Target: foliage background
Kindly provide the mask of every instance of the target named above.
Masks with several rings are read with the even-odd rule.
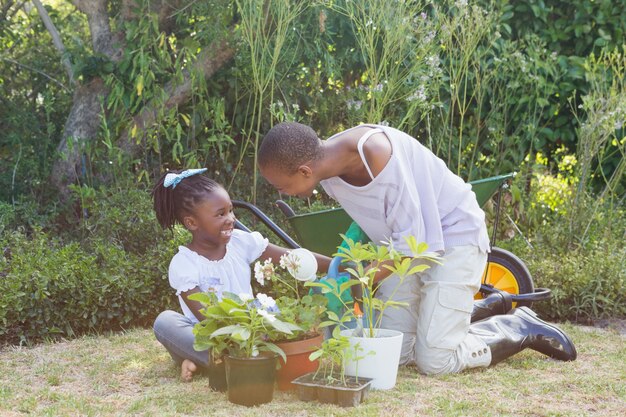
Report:
[[[625,119],[626,115],[625,1],[490,0],[429,2],[366,0],[303,1],[273,0],[177,2],[165,14],[149,1],[95,0],[83,3],[103,3],[118,55],[96,52],[87,15],[69,1],[47,1],[44,5],[66,50],[59,52],[34,3],[7,0],[0,9],[0,249],[0,340],[18,343],[149,323],[162,309],[176,305],[165,275],[171,254],[188,238],[182,230],[172,234],[157,229],[148,193],[159,174],[170,168],[207,166],[214,178],[227,186],[233,198],[255,202],[278,222],[284,218],[271,204],[279,196],[256,176],[255,151],[264,132],[281,120],[295,120],[312,125],[322,138],[361,122],[385,123],[408,132],[428,146],[458,174],[468,180],[514,171],[519,172],[506,197],[499,229],[499,245],[512,250],[528,263],[537,285],[553,288],[555,299],[536,308],[549,318],[592,321],[607,316],[625,316],[626,258],[623,243],[626,233]],[[98,132],[87,138],[65,136],[80,93],[99,84],[105,93],[98,95],[98,113],[89,118]],[[72,155],[76,149],[75,181],[60,187],[60,167]],[[333,204],[320,194],[308,201],[287,200],[298,211]],[[231,56],[209,72],[199,64],[212,54]],[[495,210],[492,203],[485,208],[492,228]],[[69,60],[72,78],[63,65]]]

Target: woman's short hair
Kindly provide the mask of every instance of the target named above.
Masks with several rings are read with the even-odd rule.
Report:
[[[289,174],[295,173],[300,166],[310,161],[318,159],[321,154],[321,142],[314,130],[309,126],[295,122],[282,122],[271,128],[264,137],[257,154],[259,166],[264,167],[271,166]]]

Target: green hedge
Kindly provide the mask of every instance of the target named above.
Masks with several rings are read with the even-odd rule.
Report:
[[[125,186],[75,191],[81,217],[65,219],[73,224],[71,233],[34,227],[15,227],[14,216],[9,215],[9,204],[0,213],[0,309],[0,343],[30,343],[48,338],[72,336],[84,333],[119,329],[137,325],[141,326],[150,325],[159,312],[168,308],[177,308],[176,299],[167,279],[168,264],[179,244],[188,237],[183,233],[172,233],[161,230],[155,219],[149,191],[130,185]],[[20,217],[39,218],[37,213],[27,214],[16,205],[14,213],[21,213]],[[20,219],[22,224],[34,224],[27,219]]]
[[[155,247],[141,256],[127,252],[117,245],[102,241],[93,242],[90,246],[84,246],[77,242],[64,243],[42,232],[28,237],[19,231],[5,236],[0,242],[5,254],[0,259],[0,343],[28,343],[57,336],[72,336],[88,332],[96,332],[138,325],[149,325],[160,311],[173,305],[174,297],[167,280],[167,266],[171,250],[163,245]]]

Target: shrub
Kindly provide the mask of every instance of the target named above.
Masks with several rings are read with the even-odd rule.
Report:
[[[597,200],[587,199],[579,204],[580,222],[572,227],[570,216],[559,213],[571,211],[571,204],[560,204],[561,211],[550,212],[537,205],[529,205],[527,210],[529,219],[542,217],[543,221],[535,223],[532,227],[521,225],[533,247],[531,249],[521,238],[498,244],[511,250],[524,260],[532,275],[536,287],[546,287],[552,289],[553,297],[550,301],[535,304],[534,308],[546,317],[562,320],[568,319],[587,322],[611,316],[626,317],[626,248],[623,243],[626,236],[626,210],[606,203],[596,210]]]
[[[570,250],[562,250],[559,246],[536,242],[534,251],[523,247],[514,249],[519,256],[523,258],[532,274],[536,287],[545,287],[551,289],[553,296],[550,300],[534,304],[533,308],[545,317],[552,319],[591,322],[597,319],[609,317],[626,317],[626,249],[622,243],[601,238],[586,249],[581,247]]]
[[[30,238],[19,232],[7,233],[0,241],[4,256],[0,257],[0,343],[29,343],[52,337],[72,336],[88,332],[124,328],[136,325],[148,325],[161,310],[172,306],[174,299],[167,280],[167,265],[177,245],[169,239],[148,249],[143,256],[125,251],[120,245],[99,239],[88,243],[71,242],[65,243],[40,231],[35,231]]]
[[[129,252],[136,254],[143,254],[166,239],[169,234],[162,230],[156,220],[149,191],[135,185],[129,184],[124,186],[110,188],[102,187],[98,189],[87,187],[74,187],[74,194],[83,208],[77,229],[82,239],[111,241]]]

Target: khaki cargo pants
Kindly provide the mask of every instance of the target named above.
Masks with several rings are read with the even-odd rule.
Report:
[[[469,333],[471,313],[473,308],[473,297],[480,287],[480,283],[488,256],[473,245],[452,247],[444,253],[443,265],[434,265],[424,272],[405,277],[399,287],[394,291],[400,280],[398,276],[393,275],[384,280],[377,294],[380,299],[389,299],[392,295],[394,300],[407,303],[406,307],[390,307],[386,309],[380,327],[402,331],[404,335],[400,364],[415,364],[420,372],[427,374],[456,373],[468,368],[489,366],[492,354],[486,344],[478,337]]]

